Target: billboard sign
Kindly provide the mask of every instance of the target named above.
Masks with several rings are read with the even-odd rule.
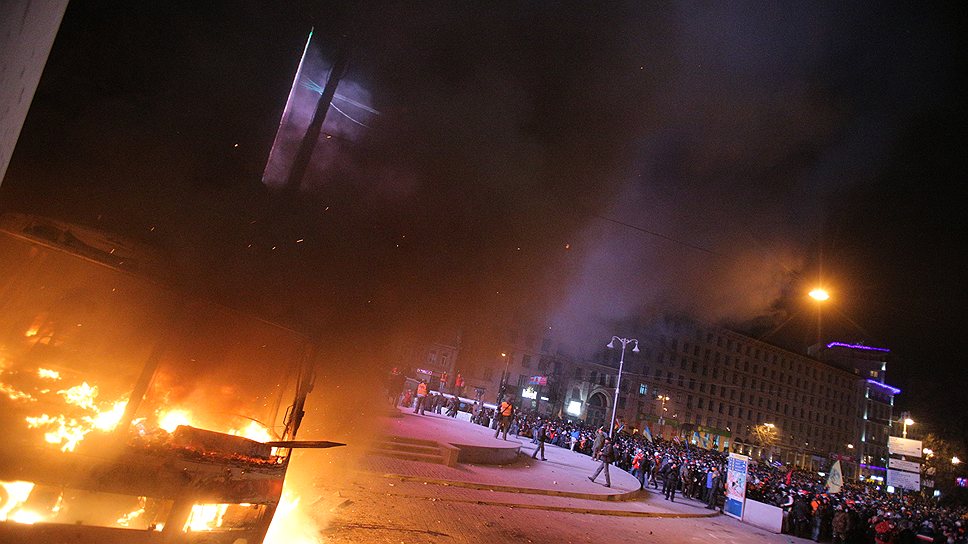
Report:
[[[914,462],[891,458],[889,461],[889,469],[895,469],[910,472],[919,473],[921,464]]]
[[[887,477],[886,484],[895,488],[902,488],[907,490],[916,491],[920,490],[920,475],[917,473],[907,472],[899,470],[889,469],[887,472]]]
[[[888,447],[890,454],[903,456],[920,458],[922,455],[922,441],[909,439],[894,436],[890,436],[888,442]]]
[[[730,452],[727,465],[726,494],[724,509],[725,513],[737,519],[742,520],[745,503],[745,496],[749,458],[746,456]]]

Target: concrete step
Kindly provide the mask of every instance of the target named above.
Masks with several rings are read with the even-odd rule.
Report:
[[[409,444],[431,446],[436,447],[440,446],[438,442],[433,440],[406,437],[391,435],[386,437],[383,441],[388,442],[404,444]]]
[[[432,445],[416,444],[411,444],[402,442],[386,441],[379,441],[374,444],[374,448],[384,450],[390,450],[413,453],[424,454],[439,454],[440,448],[437,444]]]
[[[397,450],[385,449],[372,449],[369,453],[386,457],[437,464],[446,464],[444,457],[439,453],[429,454],[431,453],[417,453]]]
[[[449,444],[445,444],[430,440],[390,435],[374,443],[370,449],[371,453],[383,456],[445,465],[453,467],[457,464],[459,449]]]

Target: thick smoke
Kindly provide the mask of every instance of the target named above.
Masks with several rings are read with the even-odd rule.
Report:
[[[680,310],[711,320],[739,320],[771,312],[790,284],[815,267],[826,215],[842,195],[877,178],[900,125],[931,101],[946,66],[923,38],[933,21],[908,14],[853,6],[765,7],[748,4],[533,3],[502,10],[488,4],[399,2],[342,6],[230,6],[97,9],[71,3],[1,194],[4,208],[52,215],[164,244],[185,284],[201,294],[304,330],[324,346],[321,384],[353,384],[349,399],[379,378],[391,357],[384,348],[396,338],[431,336],[438,330],[488,329],[493,323],[523,313],[566,330],[572,344],[600,343],[597,326],[653,307]],[[343,92],[358,84],[377,115],[339,137],[321,139],[301,196],[271,216],[273,194],[260,181],[308,29],[314,26],[320,43],[333,45],[344,31],[351,36],[351,62]],[[319,436],[332,437],[347,420],[325,418]],[[325,414],[336,410],[340,392],[327,398]]]

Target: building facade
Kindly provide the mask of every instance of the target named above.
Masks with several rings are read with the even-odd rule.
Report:
[[[893,416],[894,397],[900,390],[885,383],[887,367],[891,351],[886,348],[869,346],[858,343],[830,342],[813,346],[808,351],[811,356],[852,373],[857,378],[852,437],[853,450],[846,461],[854,467],[859,478],[882,481],[885,476],[888,459],[888,444]]]
[[[533,329],[522,327],[497,332],[507,350],[480,359],[473,373],[475,383],[486,391],[485,400],[496,402],[503,378],[507,377],[505,391],[523,408],[596,426],[609,424],[614,405],[617,421],[628,430],[692,442],[707,448],[724,449],[774,461],[819,469],[836,459],[844,461],[848,475],[876,476],[887,459],[886,447],[896,389],[884,383],[888,350],[838,342],[813,346],[805,353],[793,352],[736,332],[680,317],[667,316],[655,321],[628,327],[623,336],[639,339],[639,353],[627,349],[616,403],[620,349],[599,349],[580,357],[546,327]]]

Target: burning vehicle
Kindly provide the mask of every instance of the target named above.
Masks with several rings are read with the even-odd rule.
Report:
[[[0,431],[0,542],[147,543],[211,543],[252,544],[262,542],[279,502],[291,453],[296,447],[331,447],[335,442],[295,442],[312,382],[310,340],[297,332],[176,291],[150,271],[163,269],[161,256],[137,244],[64,222],[22,215],[0,217]]]

